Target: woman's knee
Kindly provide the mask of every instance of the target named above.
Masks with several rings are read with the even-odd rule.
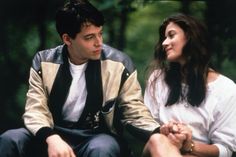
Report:
[[[145,146],[143,153],[143,156],[146,157],[154,156],[157,157],[170,157],[174,156],[177,157],[181,157],[181,156],[177,147],[172,144],[169,139],[165,135],[159,134],[156,134],[152,135]]]
[[[149,139],[146,145],[149,147],[157,147],[157,146],[162,144],[166,142],[165,141],[169,140],[167,138],[167,137],[161,134],[153,134]]]
[[[165,147],[168,142],[169,144],[168,138],[165,136],[161,134],[153,134],[149,139],[144,148],[144,153],[146,153],[146,154],[158,151],[161,151]]]

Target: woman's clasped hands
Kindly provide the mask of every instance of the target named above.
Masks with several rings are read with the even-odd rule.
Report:
[[[160,128],[160,133],[168,137],[168,138],[171,142],[174,145],[183,153],[188,153],[192,151],[194,144],[193,145],[192,135],[192,131],[190,127],[186,124],[179,122],[171,121],[167,123],[162,125]]]

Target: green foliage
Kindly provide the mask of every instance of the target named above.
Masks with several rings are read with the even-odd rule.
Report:
[[[56,9],[64,4],[65,0],[32,1],[32,0],[21,1],[17,0],[0,1],[0,18],[1,22],[0,33],[0,54],[0,61],[1,79],[0,84],[1,110],[4,111],[0,116],[0,124],[6,124],[1,126],[0,131],[19,126],[22,122],[21,117],[23,111],[25,100],[25,95],[28,88],[28,76],[32,58],[36,51],[43,49],[50,48],[62,43],[60,38],[56,33],[54,20]],[[92,0],[90,1],[103,11],[106,21],[104,28],[104,41],[112,46],[122,50],[132,58],[138,70],[138,76],[143,89],[145,85],[145,70],[153,56],[154,46],[158,39],[158,28],[163,19],[171,14],[179,11],[183,5],[181,1],[144,0]],[[205,20],[210,27],[214,39],[217,43],[214,50],[216,52],[213,57],[213,63],[215,63],[221,72],[236,81],[236,74],[234,73],[236,56],[235,50],[236,34],[235,28],[236,24],[233,16],[236,10],[234,5],[236,1],[231,0],[227,1],[216,1],[218,2],[202,1],[192,1],[189,6],[190,13],[200,19]],[[124,47],[119,43],[124,43]],[[208,13],[206,18],[206,12]]]
[[[47,40],[45,48],[55,47],[56,45],[61,44],[63,43],[60,37],[57,33],[55,25],[55,22],[53,21],[51,21],[47,23],[47,28],[46,32],[47,30],[46,36],[47,34],[46,38]]]
[[[18,103],[17,106],[18,104],[19,108],[23,109],[24,107],[25,102],[26,100],[26,96],[25,96],[27,92],[28,88],[28,85],[26,84],[21,84],[17,90],[16,99]]]
[[[200,20],[201,18],[203,22],[204,20],[205,16],[204,18],[205,10],[207,9],[206,6],[207,8],[205,1],[195,1],[191,3],[193,4],[191,6],[190,4],[190,9],[191,15],[192,15],[199,18]]]
[[[38,46],[40,42],[38,34],[38,31],[36,27],[34,26],[28,31],[30,32],[25,32],[25,39],[24,37],[23,41],[24,39],[23,44],[22,46],[27,49],[26,54],[32,58],[34,54],[37,50]]]
[[[222,69],[224,69],[220,72],[234,80],[236,83],[236,76],[235,69],[236,65],[235,61],[229,60],[228,58],[224,60],[222,64]]]

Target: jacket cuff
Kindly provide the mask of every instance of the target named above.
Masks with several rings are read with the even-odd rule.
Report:
[[[156,133],[160,133],[160,127],[158,127],[152,131],[151,135],[155,134]]]
[[[42,142],[46,142],[46,138],[54,134],[56,134],[54,130],[52,128],[48,127],[43,127],[39,129],[36,134],[36,138],[37,138]]]
[[[138,138],[142,141],[146,143],[151,135],[155,133],[159,133],[160,127],[157,128],[152,131],[150,131],[138,128],[132,125],[128,124],[127,123],[126,127],[129,132],[134,136]]]

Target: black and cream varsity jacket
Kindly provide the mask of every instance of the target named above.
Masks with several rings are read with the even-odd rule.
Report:
[[[107,45],[103,45],[103,48],[100,61],[89,61],[85,74],[88,93],[85,106],[91,106],[84,109],[89,110],[94,103],[98,103],[97,107],[101,111],[106,127],[113,133],[117,134],[117,124],[119,120],[130,131],[137,135],[147,134],[148,137],[159,125],[152,117],[149,111],[143,103],[141,88],[137,79],[137,72],[133,65],[133,63],[127,55]],[[59,126],[63,124],[63,120],[61,114],[63,105],[67,97],[72,78],[69,69],[67,50],[66,45],[60,45],[58,47],[38,52],[34,57],[30,71],[29,82],[29,90],[28,88],[25,110],[23,117],[26,128],[35,135],[42,139],[46,139],[48,136],[53,134],[53,129],[55,125]]]

